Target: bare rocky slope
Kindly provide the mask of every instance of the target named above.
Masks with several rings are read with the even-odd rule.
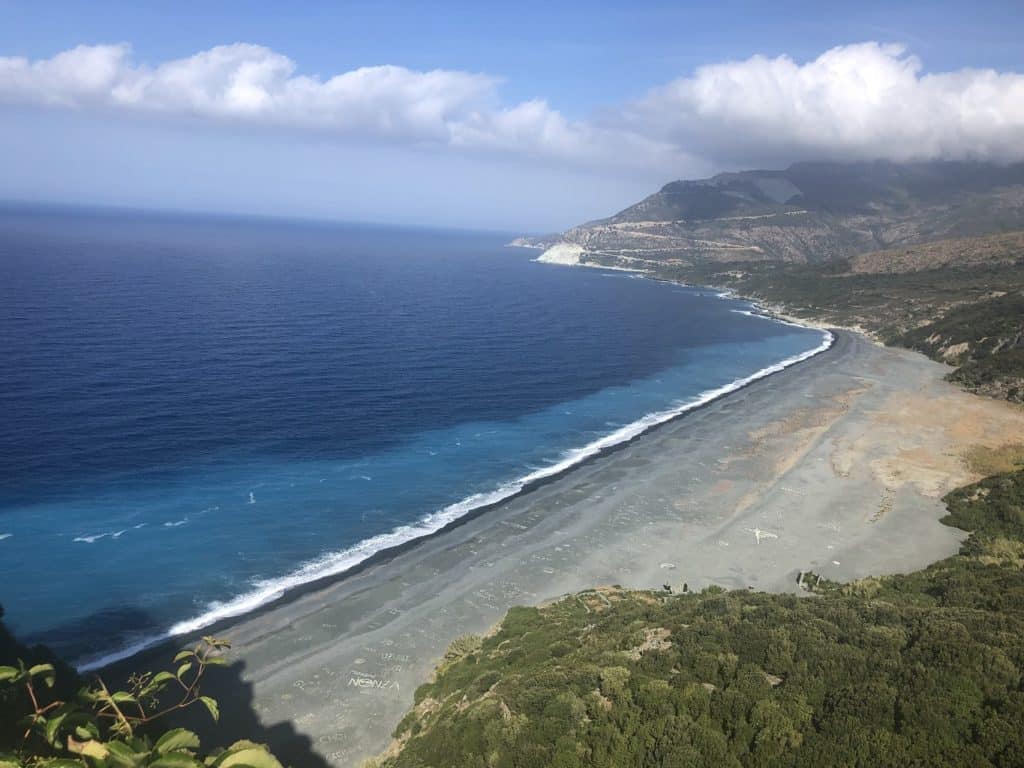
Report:
[[[802,163],[783,170],[723,174],[707,180],[674,182],[640,202],[611,217],[579,226],[553,237],[521,240],[517,244],[548,248],[539,259],[546,262],[637,269],[662,279],[728,288],[790,314],[825,323],[861,329],[891,344],[910,347],[957,368],[949,378],[977,393],[1024,403],[1024,164],[1007,166],[947,162],[900,164],[880,163]]]
[[[844,164],[819,162],[795,164],[784,170],[723,173],[709,179],[671,182],[654,194],[608,218],[590,222],[553,236],[521,239],[518,243],[546,247],[560,243],[580,245],[587,253],[581,259],[630,266],[646,260],[688,266],[709,262],[766,261],[809,263],[924,242],[960,238],[1024,229],[1024,164],[1004,166],[982,163],[942,162],[899,164],[884,162]]]

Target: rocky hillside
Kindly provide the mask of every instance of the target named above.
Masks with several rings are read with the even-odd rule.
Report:
[[[999,235],[953,239],[908,246],[856,255],[849,260],[850,271],[854,273],[881,274],[891,274],[913,272],[950,267],[968,268],[1015,264],[1024,261],[1024,230]]]
[[[879,251],[830,262],[807,264],[760,262],[707,263],[690,267],[659,265],[653,270],[658,276],[685,282],[727,287],[783,312],[817,322],[861,329],[890,344],[908,347],[955,367],[949,379],[978,393],[1024,404],[1024,232],[990,236],[937,242],[893,250]]]
[[[683,266],[726,261],[778,261],[804,263],[847,257],[871,251],[943,239],[969,237],[1024,228],[1024,164],[1006,166],[978,163],[937,162],[908,164],[878,163],[800,163],[780,171],[750,171],[721,174],[710,179],[672,182],[653,195],[608,218],[581,225],[556,236],[519,241],[540,247],[569,242],[585,249],[583,260],[636,264],[640,261],[666,262]]]
[[[951,513],[943,522],[972,531],[960,554],[918,572],[838,585],[807,578],[818,598],[710,589],[696,595],[630,591],[594,588],[542,608],[513,608],[493,635],[465,638],[455,643],[435,679],[417,690],[415,706],[396,729],[394,745],[376,764],[382,768],[559,766],[563,768],[682,766],[1007,766],[1024,764],[1024,644],[1024,472],[1011,472],[954,492],[946,500]]]
[[[958,366],[949,378],[975,392],[1024,404],[1024,291],[1012,290],[986,300],[961,306],[944,314],[937,320],[904,334],[896,340],[903,345]]]
[[[784,170],[721,174],[705,180],[675,182],[614,216],[585,224],[554,237],[517,240],[518,245],[547,248],[539,259],[544,262],[635,269],[665,279],[727,288],[807,319],[862,329],[890,343],[908,346],[958,368],[949,378],[978,393],[1024,403],[1024,165],[940,162],[905,164],[881,163],[801,163]]]

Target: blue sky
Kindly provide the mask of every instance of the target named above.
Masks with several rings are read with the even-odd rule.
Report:
[[[1024,63],[1024,3],[613,3],[345,3],[179,2],[0,2],[0,98],[0,197],[231,211],[536,231],[558,229],[620,208],[675,177],[818,157],[971,157],[1019,161],[1024,117],[1017,106]],[[249,83],[262,100],[238,106],[223,84],[262,66],[274,71]],[[75,47],[122,44],[131,50],[106,48],[63,66],[35,66]],[[336,75],[391,65],[331,88],[318,87]],[[161,76],[163,65],[180,60],[191,62],[184,86],[180,67]],[[215,65],[190,58],[210,50],[227,50]],[[92,66],[102,82],[78,78]]]

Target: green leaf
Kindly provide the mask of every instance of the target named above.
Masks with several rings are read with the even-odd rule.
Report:
[[[47,742],[54,746],[58,746],[59,742],[59,730],[67,717],[68,713],[63,712],[47,720],[45,727],[45,737]]]
[[[55,685],[56,675],[55,670],[52,664],[38,664],[29,669],[29,675],[32,677],[42,677],[44,682],[47,687],[51,688]]]
[[[223,656],[211,656],[204,660],[207,665],[218,666],[223,666],[228,663],[227,659]]]
[[[215,723],[219,721],[219,706],[216,700],[208,696],[199,696],[200,700],[206,707],[210,713]]]
[[[91,722],[86,723],[75,727],[75,734],[76,738],[85,741],[99,738],[99,731],[97,726]]]
[[[0,754],[0,768],[21,768],[21,761],[12,755],[6,754]]]
[[[103,760],[108,757],[109,751],[105,745],[95,740],[91,740],[86,742],[78,744],[73,744],[69,742],[69,750],[98,760]]]
[[[171,752],[160,757],[155,761],[148,764],[148,768],[202,768],[202,764],[191,755],[184,752]]]
[[[10,666],[0,666],[0,682],[7,682],[16,679],[20,674],[17,668]]]
[[[175,678],[173,674],[167,671],[163,671],[154,676],[138,693],[138,698],[142,699],[153,695],[163,690],[169,681],[173,681]]]
[[[190,649],[186,649],[179,652],[173,659],[173,663],[177,664],[185,659],[190,658],[194,656],[194,651]]]
[[[248,748],[257,748],[261,746],[254,742],[247,740],[239,740],[230,745],[227,749],[222,749],[213,753],[205,761],[208,766],[218,767],[222,761],[232,754]]]
[[[138,753],[149,753],[152,749],[151,741],[147,737],[134,735],[124,740],[126,744]]]
[[[229,749],[226,754],[221,756],[215,764],[219,768],[282,768],[281,763],[263,746],[254,746],[237,749]]]
[[[126,743],[119,741],[111,741],[106,744],[108,751],[106,758],[106,762],[109,768],[135,768],[142,765],[148,755],[148,752],[138,752],[133,749]]]
[[[100,697],[98,692],[88,687],[84,687],[79,690],[78,695],[79,700],[85,703],[94,703],[99,701]]]
[[[81,761],[68,758],[49,758],[43,760],[36,764],[40,768],[85,768],[85,764]],[[3,762],[0,760],[0,768],[5,768]]]
[[[180,680],[184,674],[186,674],[193,666],[191,662],[186,662],[179,667],[176,674],[177,678]]]
[[[174,728],[159,738],[154,747],[155,751],[161,754],[184,749],[197,749],[200,744],[198,736],[194,733],[182,728]]]
[[[114,702],[119,703],[137,703],[137,699],[129,693],[123,691],[113,692],[111,697]]]

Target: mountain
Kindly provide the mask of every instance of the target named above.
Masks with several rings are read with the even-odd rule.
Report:
[[[968,162],[889,163],[814,163],[798,163],[784,170],[723,173],[709,179],[671,182],[654,194],[616,214],[547,238],[521,239],[514,244],[546,248],[539,261],[637,269],[659,278],[724,288],[805,320],[860,329],[887,343],[909,347],[956,367],[948,378],[977,393],[1024,404],[1024,163],[1005,166]]]
[[[784,170],[760,170],[720,174],[709,179],[671,182],[656,193],[610,217],[577,226],[557,236],[524,241],[534,246],[575,245],[583,249],[579,261],[642,267],[650,261],[684,267],[709,262],[777,261],[803,263],[850,257],[857,254],[937,240],[968,237],[1024,229],[1024,163],[1004,166],[986,163],[945,161],[898,164],[889,162],[836,163],[830,162],[797,163]]]

